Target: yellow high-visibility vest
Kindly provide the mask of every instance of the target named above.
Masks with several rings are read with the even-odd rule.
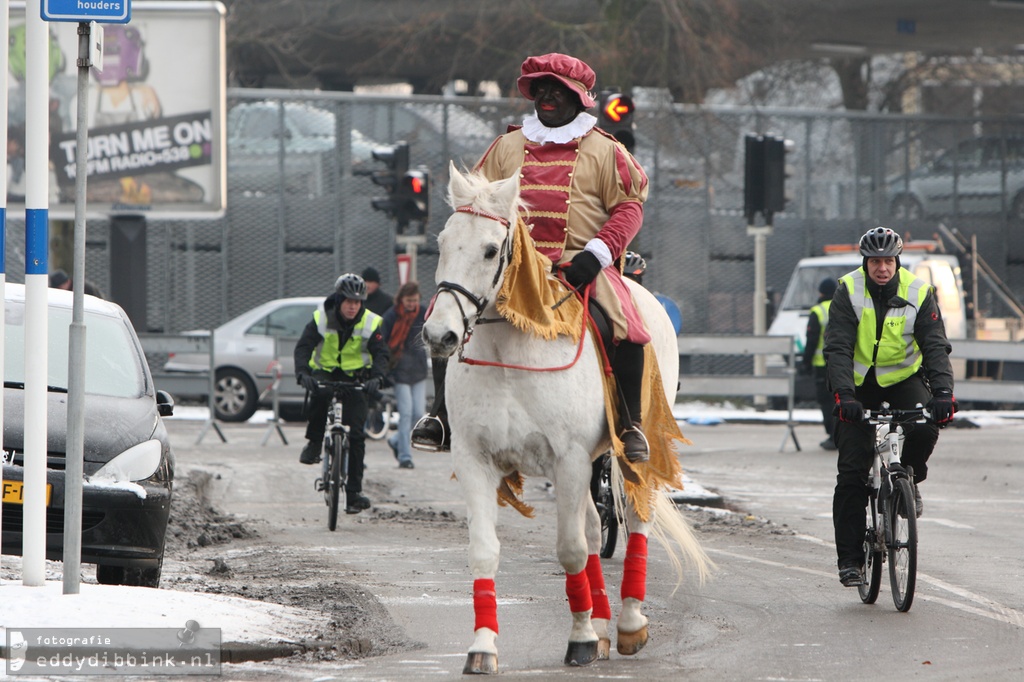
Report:
[[[827,300],[817,304],[810,309],[810,313],[818,318],[819,324],[819,332],[818,343],[812,361],[812,366],[821,367],[825,367],[825,357],[823,352],[824,344],[824,334],[828,319],[829,308],[831,304],[831,300]]]
[[[886,310],[881,336],[877,338],[877,312],[867,287],[867,275],[863,267],[840,278],[840,283],[847,287],[855,313],[859,319],[856,343],[853,356],[855,385],[862,385],[869,369],[874,365],[877,383],[883,387],[893,385],[908,378],[918,371],[923,361],[923,356],[913,333],[917,314],[931,286],[902,267],[898,270],[899,282],[897,295],[911,304],[902,308],[890,308]]]
[[[338,368],[347,373],[352,373],[358,370],[371,367],[373,363],[372,356],[368,350],[368,341],[382,324],[382,317],[364,308],[361,318],[354,326],[352,335],[343,347],[339,348],[340,338],[336,330],[327,328],[327,316],[322,304],[314,313],[314,320],[323,339],[314,351],[309,362],[310,368],[331,371]]]

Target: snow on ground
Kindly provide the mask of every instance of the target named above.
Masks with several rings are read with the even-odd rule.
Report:
[[[5,580],[0,583],[0,603],[4,604],[0,625],[0,642],[4,641],[4,633],[7,628],[129,628],[152,627],[182,629],[189,620],[218,624],[223,642],[277,641],[292,635],[310,631],[309,623],[324,621],[329,617],[324,614],[286,606],[216,594],[185,592],[137,587],[114,586],[82,583],[78,594],[63,594],[62,580],[48,580],[41,586],[26,587],[21,581]],[[9,566],[20,562],[20,558],[5,555],[2,561]]]

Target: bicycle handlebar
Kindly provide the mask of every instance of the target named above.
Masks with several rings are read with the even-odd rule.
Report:
[[[895,409],[884,405],[880,410],[864,410],[863,420],[871,423],[878,424],[894,422],[899,424],[914,423],[924,423],[933,421],[930,411],[926,407],[919,405],[912,409]]]
[[[316,379],[318,390],[328,390],[334,393],[342,393],[351,391],[355,392],[366,391],[365,385],[360,382],[356,382],[329,380],[324,380]]]

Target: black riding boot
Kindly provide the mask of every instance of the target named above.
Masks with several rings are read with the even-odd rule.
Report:
[[[624,341],[617,346],[612,367],[620,393],[620,438],[623,443],[625,456],[632,463],[639,463],[648,461],[650,455],[648,442],[642,430],[641,398],[644,368],[644,346]]]
[[[414,427],[411,433],[411,445],[417,449],[431,452],[450,451],[450,431],[444,393],[444,387],[448,358],[432,358],[432,365],[434,389],[434,400],[429,414],[421,418]]]

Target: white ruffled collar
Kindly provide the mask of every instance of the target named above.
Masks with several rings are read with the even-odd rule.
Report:
[[[574,120],[563,126],[555,128],[548,127],[542,123],[535,112],[524,118],[522,130],[527,139],[538,144],[553,143],[567,143],[588,133],[597,123],[596,117],[585,112],[581,112]]]

